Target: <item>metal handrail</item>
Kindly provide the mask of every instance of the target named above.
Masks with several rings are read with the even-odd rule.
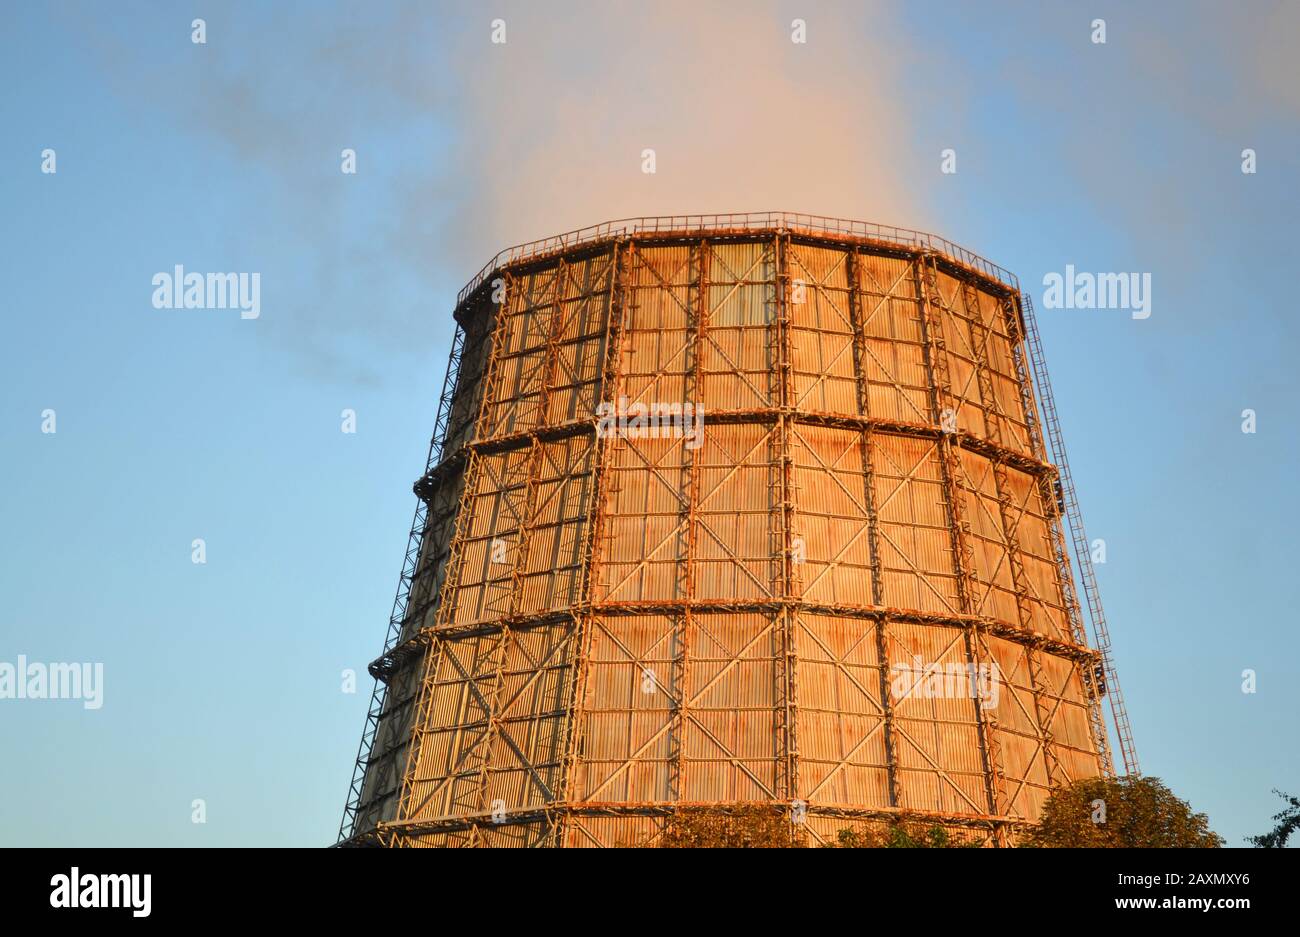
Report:
[[[760,212],[654,216],[613,220],[506,248],[497,253],[457,295],[458,307],[484,283],[493,272],[506,265],[597,241],[648,233],[690,233],[726,230],[769,230],[778,229],[819,234],[825,233],[875,239],[908,248],[935,251],[946,255],[1013,289],[1019,290],[1019,282],[1015,275],[969,250],[937,235],[897,226],[793,212]]]

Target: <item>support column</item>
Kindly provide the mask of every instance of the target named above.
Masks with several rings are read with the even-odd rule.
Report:
[[[585,533],[581,579],[575,606],[575,632],[572,639],[575,668],[569,690],[564,726],[565,740],[556,818],[551,831],[556,846],[564,846],[573,821],[571,810],[579,795],[575,789],[577,766],[583,740],[582,714],[588,690],[590,645],[595,614],[592,607],[599,582],[610,488],[609,468],[620,440],[617,435],[603,437],[597,432],[593,439],[593,461],[589,486],[591,514]],[[624,330],[630,305],[626,282],[626,269],[630,257],[635,257],[635,242],[619,240],[614,243],[604,327],[604,352],[598,404],[615,405],[623,372],[621,364]]]
[[[773,247],[775,294],[774,319],[771,325],[775,382],[771,387],[778,415],[773,430],[773,466],[776,476],[774,490],[779,516],[773,546],[780,551],[774,569],[777,574],[773,587],[781,602],[775,631],[779,635],[776,650],[781,662],[778,688],[784,702],[779,714],[784,748],[778,759],[778,772],[784,771],[783,784],[778,780],[777,792],[787,803],[801,798],[797,723],[798,697],[797,612],[794,608],[800,586],[793,562],[794,531],[796,510],[791,447],[793,390],[790,310],[789,234],[782,229],[774,236]]]
[[[879,668],[879,687],[886,753],[889,807],[902,807],[902,791],[899,765],[901,742],[895,717],[889,674],[887,628],[887,617],[882,614],[874,623],[876,634],[876,649]],[[850,322],[853,333],[853,355],[857,404],[860,418],[870,419],[871,413],[866,363],[868,359],[860,289],[860,256],[856,246],[847,256]],[[870,428],[861,431],[864,491],[864,502],[868,518],[868,543],[871,571],[871,605],[881,609],[885,607],[883,576],[880,558],[879,525],[875,494],[874,461],[874,436]]]
[[[680,589],[684,602],[683,610],[674,621],[673,676],[670,695],[675,705],[669,745],[669,798],[676,803],[685,800],[686,734],[690,693],[690,636],[694,625],[693,606],[697,596],[698,566],[698,513],[701,497],[700,473],[704,450],[704,439],[698,448],[689,449],[684,438],[680,442],[684,464],[685,481],[681,523],[684,528],[683,560],[678,572]],[[709,296],[711,249],[708,240],[701,240],[694,248],[695,270],[694,302],[690,304],[694,329],[690,377],[686,402],[698,408],[704,401],[704,378],[703,359],[710,313]]]
[[[951,319],[951,311],[943,297],[939,284],[937,264],[933,254],[926,252],[916,258],[917,287],[922,307],[921,321],[934,416],[942,431],[936,443],[941,465],[960,608],[963,615],[976,616],[978,582],[974,568],[974,552],[969,543],[970,525],[964,514],[956,407],[957,401],[952,392],[945,335],[945,314]],[[973,699],[973,706],[980,739],[989,814],[1000,817],[1006,815],[1005,786],[995,716],[983,707],[979,699]],[[985,654],[986,644],[982,627],[977,624],[963,630],[967,661],[971,666],[991,666]],[[999,825],[994,830],[999,846],[1006,843],[1004,828]]]

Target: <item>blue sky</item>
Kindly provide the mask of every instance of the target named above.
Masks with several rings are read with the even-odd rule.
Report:
[[[489,14],[472,6],[223,4],[29,5],[8,9],[0,36],[0,249],[8,294],[0,353],[0,660],[103,661],[105,707],[89,712],[75,702],[0,701],[0,729],[11,755],[0,778],[0,844],[322,845],[334,839],[367,701],[365,665],[380,649],[445,364],[455,292],[498,247],[614,217],[682,211],[807,210],[934,230],[1014,271],[1039,300],[1044,273],[1077,270],[1151,272],[1154,314],[1137,322],[1121,311],[1040,310],[1040,325],[1089,535],[1106,540],[1108,561],[1097,569],[1142,766],[1191,802],[1235,846],[1281,808],[1269,789],[1300,790],[1300,667],[1293,609],[1298,334],[1294,308],[1300,76],[1277,36],[1295,35],[1295,8],[1259,2],[1249,22],[1209,5],[1042,4],[873,6],[786,2],[690,7],[501,5],[509,42],[489,46]],[[151,277],[178,264],[195,271],[260,271],[262,317],[244,322],[234,310],[154,310]],[[662,172],[650,179],[638,171],[641,146],[657,146]],[[807,19],[807,48],[788,42],[792,17]],[[358,151],[358,174],[339,173],[341,148]],[[362,674],[355,696],[339,691],[345,667]],[[207,18],[207,45],[190,42],[192,17]],[[941,149],[956,149],[958,173],[939,173]],[[1244,147],[1258,151],[1258,173],[1240,173]],[[774,124],[754,119],[771,99],[783,106]],[[1106,45],[1089,41],[1095,17],[1107,19]],[[44,148],[57,150],[57,174],[40,173]],[[1240,432],[1244,408],[1258,412],[1258,433]],[[208,823],[191,824],[192,800],[206,800]],[[340,432],[342,409],[357,411],[357,433]],[[1258,693],[1240,692],[1245,668],[1258,671]],[[191,563],[192,539],[206,540],[207,564]],[[40,432],[44,409],[57,411],[57,434]]]

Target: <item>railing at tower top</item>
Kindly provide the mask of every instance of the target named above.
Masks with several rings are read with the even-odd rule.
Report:
[[[792,212],[762,212],[658,216],[614,220],[506,248],[493,257],[458,294],[457,307],[475,292],[494,271],[506,265],[601,240],[642,234],[784,229],[791,231],[867,238],[914,250],[931,250],[948,256],[992,279],[1014,289],[1019,289],[1018,279],[1013,274],[969,250],[933,234],[889,225]]]
[[[1121,755],[1127,775],[1136,775],[1140,773],[1129,720],[1114,663],[1109,632],[1099,594],[1089,547],[1067,457],[1031,299],[1027,294],[1022,294],[1022,310],[1034,381],[1051,452],[1050,456],[1056,466],[1077,566],[1079,570],[1093,631],[1093,640],[1101,656],[1105,674],[1106,696],[1109,702]]]
[[[386,700],[388,683],[377,678],[374,683],[337,842],[343,842],[355,834],[366,774]],[[396,646],[405,622],[412,587],[417,573],[428,509],[425,499],[418,497],[404,557],[402,569],[381,657],[388,655]],[[458,380],[465,340],[464,330],[457,325],[454,334],[436,419],[426,459],[426,474],[441,456],[449,426],[452,403]]]

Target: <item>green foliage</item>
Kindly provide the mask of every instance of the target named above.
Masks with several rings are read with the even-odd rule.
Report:
[[[1288,807],[1272,817],[1277,823],[1274,829],[1267,833],[1256,836],[1247,837],[1247,842],[1258,848],[1284,848],[1290,836],[1300,828],[1300,799],[1275,789],[1274,793],[1288,803]]]
[[[838,831],[836,843],[826,844],[830,848],[977,848],[977,844],[953,839],[946,827],[935,825],[926,826],[906,821],[899,821],[888,824],[884,829],[842,829]]]
[[[670,817],[657,843],[660,848],[799,848],[809,846],[806,833],[792,823],[788,815],[768,807],[749,806],[721,807],[713,809],[683,811]],[[945,827],[900,819],[881,827],[838,830],[836,842],[825,844],[829,848],[964,848],[976,845],[953,838]]]
[[[1217,848],[1223,845],[1223,838],[1209,829],[1206,814],[1193,813],[1190,806],[1175,795],[1157,777],[1130,776],[1116,779],[1094,778],[1081,780],[1053,792],[1044,806],[1039,822],[1020,843],[1027,847],[1123,848]]]
[[[765,807],[729,807],[710,810],[693,810],[675,814],[669,818],[665,829],[657,844],[661,848],[781,848],[800,847],[806,845],[802,832],[797,833],[788,815]]]
[[[1196,813],[1157,778],[1134,776],[1113,779],[1091,778],[1055,790],[1044,805],[1038,824],[1028,830],[1019,844],[1024,847],[1127,848],[1221,848],[1224,839],[1209,829],[1206,814]],[[737,806],[684,811],[670,817],[657,845],[662,848],[787,848],[808,846],[808,835],[783,811],[767,806]],[[884,824],[841,829],[828,848],[977,848],[979,844],[956,838],[947,827],[902,817]],[[1279,823],[1273,831],[1248,840],[1259,847],[1283,847],[1292,833],[1300,829],[1300,799],[1278,792],[1289,806],[1273,818]]]

